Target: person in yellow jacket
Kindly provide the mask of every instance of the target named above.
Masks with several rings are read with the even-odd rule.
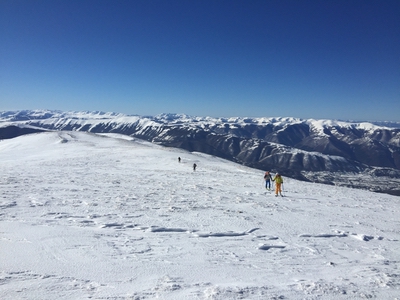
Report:
[[[278,192],[282,197],[282,188],[283,180],[280,174],[278,172],[272,180],[275,182],[275,188],[276,186],[275,192],[275,196],[278,196]]]

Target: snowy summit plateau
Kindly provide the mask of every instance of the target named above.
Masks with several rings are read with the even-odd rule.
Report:
[[[264,170],[247,165],[239,159],[225,159],[222,154],[237,151],[236,146],[254,143],[253,151],[257,151],[257,143],[273,146],[271,153],[302,153],[306,151],[254,137],[239,138],[234,132],[249,132],[247,125],[261,128],[252,120],[225,120],[220,124],[214,119],[167,115],[150,118],[98,113],[75,113],[26,111],[16,113],[2,112],[0,151],[2,173],[0,179],[1,207],[0,232],[0,294],[2,300],[21,299],[277,299],[398,299],[400,292],[400,209],[398,196],[357,188],[299,180],[283,174],[283,197],[275,197],[274,192],[265,189]],[[288,131],[292,123],[315,129],[309,121],[282,119],[265,120],[265,125]],[[214,141],[214,150],[226,149],[221,155],[209,154],[188,147],[200,147],[204,141]],[[354,124],[349,127],[355,133],[361,127],[396,134],[396,129]],[[362,177],[367,167],[354,173],[352,178]],[[331,157],[315,152],[314,157]],[[182,147],[171,146],[180,140]]]

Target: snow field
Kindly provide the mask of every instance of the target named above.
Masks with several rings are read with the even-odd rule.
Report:
[[[262,171],[251,169],[203,154],[162,147],[124,136],[114,135],[103,136],[79,132],[49,132],[0,141],[0,155],[2,162],[0,184],[0,240],[1,254],[0,293],[3,299],[293,299],[357,299],[361,298],[394,299],[399,296],[400,220],[398,197],[332,186],[300,182],[284,177],[284,197],[274,197],[274,193],[265,190]],[[199,165],[193,172],[192,163]]]

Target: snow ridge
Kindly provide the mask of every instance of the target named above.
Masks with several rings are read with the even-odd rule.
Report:
[[[295,178],[332,184],[332,177],[336,178],[338,172],[374,174],[378,177],[363,183],[351,180],[353,186],[395,194],[399,194],[398,183],[400,176],[400,133],[399,129],[378,126],[367,122],[347,122],[336,120],[321,120],[277,117],[263,118],[243,118],[235,117],[229,118],[195,117],[183,114],[161,114],[153,117],[149,116],[145,117],[103,112],[66,112],[42,110],[29,111],[5,112],[0,113],[0,129],[12,125],[20,127],[30,126],[31,130],[61,130],[84,131],[99,133],[118,133],[147,140],[157,144],[211,154],[257,168],[279,171],[288,176]],[[8,128],[3,131],[5,136],[19,135],[26,131]],[[344,182],[335,182],[335,184],[348,184],[347,177],[343,176]],[[327,171],[336,174],[321,174]]]
[[[319,130],[328,127],[339,127],[358,128],[368,130],[375,130],[381,128],[387,129],[388,127],[375,125],[370,122],[355,122],[323,119],[319,120],[311,119],[304,119],[289,117],[264,117],[260,118],[238,117],[223,118],[203,117],[196,117],[184,114],[164,113],[154,116],[150,116],[126,115],[121,113],[94,111],[73,111],[39,110],[23,110],[21,111],[6,111],[0,112],[0,122],[11,121],[38,120],[55,119],[98,120],[108,120],[111,122],[120,122],[130,123],[134,122],[138,119],[150,120],[162,124],[172,124],[193,125],[197,126],[201,125],[229,124],[246,125],[250,124],[259,125],[274,124],[272,125],[283,127],[294,124],[307,124]],[[382,122],[378,124],[394,125],[398,123]]]

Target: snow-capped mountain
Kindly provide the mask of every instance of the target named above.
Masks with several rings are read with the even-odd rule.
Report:
[[[227,159],[259,169],[277,171],[287,176],[303,180],[365,188],[372,190],[396,194],[400,194],[400,128],[379,126],[369,122],[348,122],[332,120],[321,120],[290,118],[226,118],[196,117],[180,114],[161,114],[153,117],[135,116],[114,113],[92,112],[73,112],[30,110],[26,111],[8,112],[0,112],[1,127],[0,132],[4,138],[11,125],[19,127],[29,126],[36,129],[82,131],[98,133],[118,133],[135,137],[166,146],[206,153]]]

